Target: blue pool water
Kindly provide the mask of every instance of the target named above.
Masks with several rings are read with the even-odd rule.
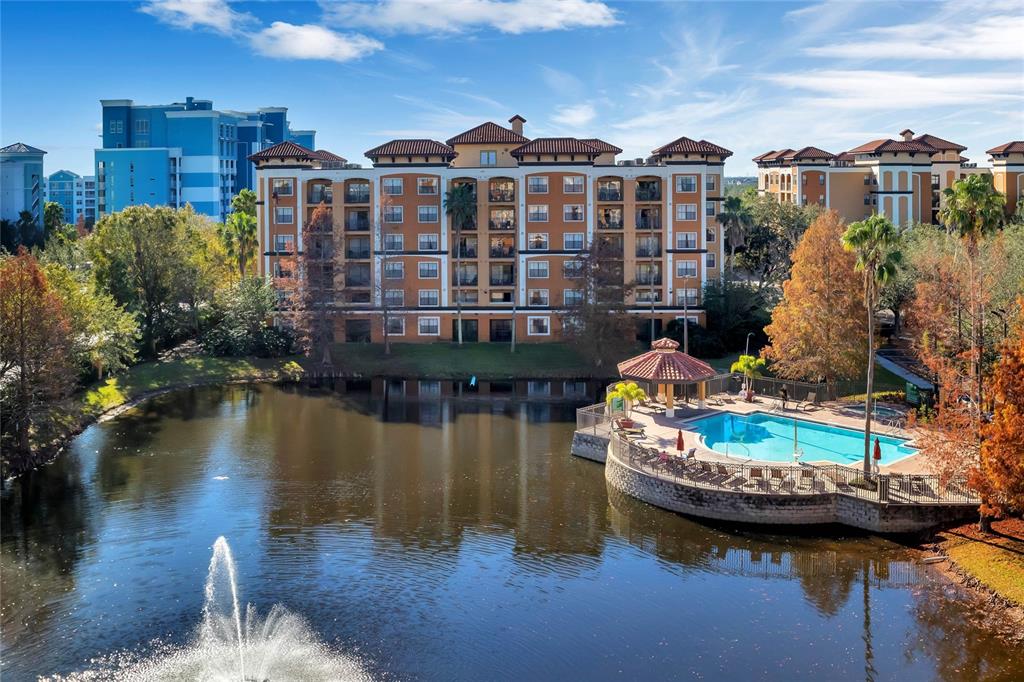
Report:
[[[717,452],[738,457],[769,461],[793,462],[794,440],[794,422],[796,426],[796,438],[802,461],[824,460],[847,464],[863,461],[863,432],[836,426],[756,412],[748,415],[721,413],[690,422],[687,429],[702,435],[706,446]],[[879,464],[885,465],[916,453],[915,449],[907,446],[905,439],[878,435],[882,456]]]

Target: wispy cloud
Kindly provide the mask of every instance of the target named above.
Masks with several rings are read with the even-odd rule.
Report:
[[[259,22],[252,14],[234,11],[224,0],[150,0],[139,8],[139,11],[150,15],[162,22],[182,29],[207,29],[225,35],[237,34]]]
[[[316,59],[343,62],[353,60],[383,49],[383,44],[372,38],[357,34],[341,34],[315,24],[297,25],[276,21],[266,28],[250,36],[250,42],[257,53],[269,57],[283,59]]]
[[[551,119],[557,125],[572,129],[581,129],[586,127],[594,121],[597,115],[596,111],[593,105],[589,103],[583,103],[579,104],[561,106],[556,109]]]
[[[690,30],[673,31],[666,38],[666,49],[664,53],[651,61],[658,78],[649,83],[637,84],[630,94],[646,101],[658,103],[666,99],[679,97],[693,85],[711,77],[735,70],[739,64],[730,63],[728,56],[735,43],[723,38],[720,27],[714,22],[709,22],[700,33]]]
[[[540,77],[544,84],[551,90],[564,96],[568,96],[575,97],[581,95],[584,89],[582,81],[577,77],[567,72],[545,65],[540,65]]]
[[[599,0],[442,0],[377,0],[373,2],[321,2],[326,21],[335,26],[367,28],[389,33],[434,34],[451,34],[486,28],[510,34],[611,26],[618,23],[615,11]]]

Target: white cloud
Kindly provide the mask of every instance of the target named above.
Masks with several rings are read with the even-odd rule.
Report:
[[[915,72],[894,71],[825,69],[767,75],[761,77],[766,81],[791,89],[809,92],[798,105],[810,104],[848,109],[890,110],[895,109],[917,109],[947,105],[964,105],[975,106],[986,103],[1024,101],[1024,76],[1020,72],[1005,74],[990,72],[928,75]]]
[[[577,77],[567,72],[563,71],[544,65],[540,65],[540,76],[545,85],[553,91],[565,96],[577,96],[582,93],[584,89],[583,84]]]
[[[140,7],[141,12],[148,14],[167,24],[184,29],[204,28],[226,35],[233,35],[252,25],[257,20],[252,15],[232,10],[225,0],[150,0]]]
[[[250,36],[250,41],[254,49],[261,55],[282,59],[316,59],[343,62],[359,58],[377,51],[383,49],[383,44],[372,38],[358,34],[341,34],[315,24],[296,25],[277,21],[266,28]]]
[[[555,113],[551,117],[553,122],[559,125],[570,128],[583,128],[590,124],[596,117],[596,112],[594,106],[588,103],[562,106],[556,109]]]
[[[475,29],[488,28],[510,34],[582,28],[611,26],[619,23],[612,9],[599,0],[442,0],[377,0],[373,2],[346,1],[342,2],[321,2],[326,21],[333,25],[348,27],[362,27],[393,33],[424,33],[443,34],[458,33]]]
[[[924,21],[862,28],[846,40],[831,33],[828,44],[807,47],[803,51],[810,56],[866,60],[888,59],[963,60],[1018,60],[1024,59],[1024,16],[1019,5],[1013,7],[1000,3],[980,4],[957,2],[947,4]]]

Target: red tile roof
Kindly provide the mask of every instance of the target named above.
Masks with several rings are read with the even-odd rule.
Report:
[[[944,151],[948,150],[960,152],[966,150],[967,147],[956,143],[945,140],[929,134],[923,134],[914,138],[913,141],[917,142],[921,142],[930,146],[937,150]]]
[[[660,155],[670,153],[692,153],[716,155],[727,157],[732,155],[731,151],[719,146],[704,140],[695,141],[684,136],[677,139],[652,151],[653,155]]]
[[[517,147],[510,152],[513,156],[522,156],[528,154],[580,154],[594,157],[602,152],[595,146],[576,138],[566,137],[554,137],[552,138],[538,138]]]
[[[834,161],[851,162],[855,160],[854,155],[849,152],[842,152],[835,156]]]
[[[449,159],[456,157],[456,152],[449,146],[435,140],[427,139],[396,139],[385,143],[365,152],[365,156],[371,159],[382,156],[441,156]]]
[[[249,156],[249,160],[254,161],[276,159],[292,158],[304,160],[314,160],[316,157],[314,152],[296,143],[289,141],[285,141],[255,153]]]
[[[1011,141],[988,150],[986,153],[991,154],[1022,153],[1024,153],[1024,141]]]
[[[598,149],[602,153],[610,153],[617,154],[622,152],[623,150],[598,138],[583,138],[581,141],[590,145]]]
[[[775,154],[775,150],[771,150],[761,154],[751,159],[755,162],[759,162],[764,160],[768,157]]]
[[[792,154],[792,158],[795,160],[808,159],[826,159],[826,160],[834,158],[833,154],[829,152],[813,146],[809,146],[801,149]]]
[[[346,163],[346,159],[326,150],[315,150],[313,153],[316,158],[322,161],[337,163]]]
[[[529,139],[509,129],[492,122],[486,122],[478,126],[457,135],[447,140],[447,145],[468,144],[507,143],[522,144],[529,141]]]
[[[916,140],[905,141],[901,140],[882,139],[869,142],[848,151],[852,154],[874,153],[881,152],[919,152],[934,153],[938,150],[926,143]]]
[[[652,343],[652,350],[618,364],[617,368],[621,377],[662,382],[689,381],[704,379],[714,376],[718,373],[708,364],[689,355],[678,351],[679,343],[671,339],[661,338]]]
[[[784,159],[796,151],[790,148],[787,148],[782,150],[777,151],[766,156],[761,160],[767,162],[775,161],[779,161]]]

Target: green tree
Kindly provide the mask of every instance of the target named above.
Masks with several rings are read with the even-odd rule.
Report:
[[[735,267],[735,256],[736,248],[743,245],[748,231],[753,221],[750,211],[738,196],[730,196],[725,198],[722,210],[716,216],[717,221],[723,226],[730,254],[729,261],[730,275],[732,275]]]
[[[236,282],[219,292],[214,305],[215,324],[203,335],[202,342],[205,349],[212,354],[234,356],[255,355],[263,357],[287,354],[291,350],[292,340],[291,334],[285,328],[273,326],[270,322],[274,316],[277,300],[277,291],[267,279],[252,277]]]
[[[231,200],[232,212],[237,213],[242,213],[256,218],[256,207],[257,197],[256,193],[252,190],[244,188]]]
[[[48,240],[50,236],[61,230],[65,225],[65,215],[63,206],[59,203],[50,201],[45,203],[43,220],[44,226],[44,240]]]
[[[468,183],[453,186],[451,190],[445,192],[445,209],[447,214],[451,219],[451,224],[454,231],[455,268],[457,275],[461,272],[461,240],[463,229],[474,225],[477,211],[476,193],[474,187]],[[457,342],[461,346],[463,342],[462,297],[456,294]]]
[[[902,261],[902,253],[898,250],[900,239],[898,230],[886,217],[876,214],[863,221],[855,222],[848,226],[842,238],[844,248],[856,255],[856,270],[863,272],[864,301],[867,317],[867,393],[865,401],[864,454],[863,464],[865,477],[871,474],[871,423],[876,340],[875,327],[875,315],[879,300],[879,293],[898,271]]]
[[[635,404],[648,398],[646,392],[634,382],[618,382],[613,389],[607,392],[606,403],[610,405],[615,399],[623,399],[626,417],[629,418]]]
[[[740,355],[737,361],[733,363],[730,368],[730,372],[743,374],[745,378],[744,387],[746,392],[749,393],[753,379],[760,378],[766,365],[765,360],[751,355]]]
[[[257,231],[257,221],[255,217],[244,212],[237,211],[228,215],[226,222],[217,228],[219,237],[227,254],[235,264],[241,279],[245,279],[247,266],[255,260],[258,246]]]
[[[750,215],[751,222],[746,233],[744,250],[737,255],[737,264],[757,279],[757,290],[768,288],[775,289],[789,276],[792,252],[808,227],[822,211],[818,205],[802,206],[780,202],[769,196],[759,196],[749,192],[743,195],[743,201]]]
[[[41,245],[41,236],[39,233],[39,226],[36,219],[30,211],[24,210],[19,213],[15,227],[18,240],[17,245],[24,245],[30,247]]]

